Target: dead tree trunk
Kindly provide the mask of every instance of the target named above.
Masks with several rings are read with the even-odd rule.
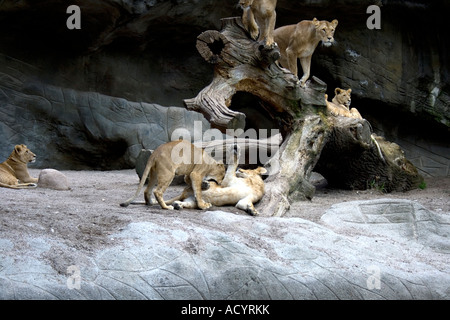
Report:
[[[320,116],[316,115],[308,115],[300,119],[296,120],[292,130],[286,138],[279,151],[269,162],[266,166],[269,170],[270,175],[266,180],[266,193],[264,197],[258,205],[258,209],[261,214],[265,216],[282,216],[289,209],[291,201],[300,200],[311,200],[315,192],[314,186],[309,182],[309,178],[319,158],[327,138],[329,131]]]
[[[361,190],[373,188],[381,192],[407,191],[418,187],[423,180],[415,167],[405,156],[402,149],[397,144],[387,141],[382,137],[372,134],[369,127],[364,129],[361,125],[365,123],[355,119],[341,117],[329,119],[332,121],[332,130],[327,143],[323,149],[315,170],[323,175],[331,186],[336,188]]]
[[[200,112],[209,120],[212,126],[225,132],[226,129],[244,129],[246,115],[229,109],[233,96],[238,92],[248,92],[258,97],[272,108],[268,111],[276,117],[283,113],[283,123],[289,126],[291,121],[297,117],[301,109],[300,102],[307,101],[311,104],[316,104],[320,106],[325,106],[323,95],[326,89],[326,85],[322,83],[310,88],[301,88],[298,84],[298,78],[287,70],[278,66],[275,62],[280,56],[279,48],[268,48],[250,38],[241,21],[241,17],[236,18],[227,18],[222,20],[222,32],[208,30],[197,37],[197,49],[205,60],[214,65],[214,78],[210,85],[205,88],[193,99],[186,99],[184,103],[188,109]]]
[[[379,143],[374,142],[370,125],[366,120],[336,120],[337,118],[327,116],[325,98],[326,84],[314,77],[302,88],[299,83],[298,78],[287,70],[278,66],[275,62],[280,56],[278,48],[268,48],[250,38],[239,17],[222,19],[222,31],[207,31],[198,36],[197,49],[207,62],[214,64],[214,76],[212,82],[195,97],[184,101],[187,108],[200,112],[210,121],[211,126],[229,134],[231,129],[245,129],[246,117],[252,117],[230,109],[232,98],[239,92],[245,92],[257,97],[275,122],[279,123],[284,139],[282,144],[274,156],[265,165],[270,174],[266,180],[266,193],[258,206],[260,214],[266,216],[281,216],[289,209],[291,201],[311,199],[316,191],[309,181],[313,168],[321,168],[326,178],[335,178],[330,172],[337,170],[345,172],[341,167],[351,167],[355,172],[351,179],[356,179],[358,172],[367,172],[365,160],[370,158],[375,172],[391,174],[393,171],[389,168],[396,164],[380,157]],[[340,161],[339,155],[350,147],[358,146],[346,164]],[[413,171],[406,179],[410,181],[404,185],[413,186],[416,182]],[[321,160],[321,154],[326,146],[325,158]],[[335,163],[335,167],[328,165],[328,162]],[[358,157],[362,153],[366,153],[366,157]]]

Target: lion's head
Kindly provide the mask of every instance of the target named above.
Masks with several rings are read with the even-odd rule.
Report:
[[[224,178],[225,174],[225,165],[222,163],[215,163],[217,164],[210,165],[208,166],[208,170],[204,178],[204,180],[208,181],[211,180],[216,182],[220,185],[222,182]]]
[[[322,44],[327,47],[331,46],[335,42],[334,37],[335,30],[338,24],[338,20],[334,20],[330,22],[324,20],[320,21],[315,18],[314,17],[313,22],[317,32],[321,38]]]
[[[21,162],[26,163],[31,163],[35,162],[36,158],[36,155],[28,149],[26,145],[20,144],[22,145],[16,145],[14,150],[10,157]]]
[[[351,94],[352,90],[350,89],[346,90],[338,88],[336,88],[335,91],[335,97],[333,98],[333,102],[343,105],[348,108],[350,107],[351,103]]]
[[[267,171],[266,169],[262,167],[258,167],[257,169],[248,169],[250,170],[241,169],[241,168],[237,170],[236,175],[237,177],[242,178],[249,178],[255,176],[261,176],[266,173],[267,173]]]

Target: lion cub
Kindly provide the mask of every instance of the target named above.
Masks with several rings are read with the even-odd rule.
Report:
[[[149,205],[153,204],[150,198],[150,194],[156,184],[157,184],[154,195],[161,208],[166,209],[173,210],[173,207],[166,204],[163,198],[163,194],[171,183],[175,175],[185,175],[185,183],[192,186],[198,207],[205,210],[212,205],[203,201],[201,191],[201,186],[203,179],[212,179],[221,183],[225,174],[225,165],[216,161],[211,157],[202,149],[195,147],[192,143],[182,140],[165,143],[158,147],[150,156],[144,171],[138,188],[135,195],[120,205],[124,207],[128,206],[139,194],[144,185],[148,176],[148,185],[144,193],[145,203]]]
[[[215,206],[234,205],[239,209],[243,210],[254,216],[259,215],[253,204],[257,202],[263,197],[265,191],[264,180],[260,177],[268,171],[262,167],[252,170],[245,170],[241,169],[237,170],[238,163],[240,156],[240,147],[235,143],[230,153],[231,157],[224,179],[220,185],[215,182],[209,182],[207,190],[202,191],[202,198]],[[186,189],[180,197],[171,200],[176,209],[187,208],[196,208],[195,199],[192,194],[192,190]]]
[[[327,106],[327,110],[331,115],[336,116],[343,116],[358,119],[362,119],[362,116],[356,108],[350,108],[351,100],[351,95],[352,89],[344,90],[336,87],[335,92],[335,96],[332,100],[332,102],[327,101],[329,95],[325,94],[325,98]]]
[[[335,30],[338,24],[338,19],[331,22],[325,21],[320,21],[315,18],[311,21],[302,21],[297,24],[284,26],[274,30],[274,39],[280,49],[281,55],[279,62],[283,67],[289,69],[294,75],[298,76],[297,60],[299,57],[303,73],[300,83],[303,88],[310,75],[310,69],[312,56],[320,40],[324,46],[329,47],[334,43],[334,36]]]
[[[16,189],[29,188],[33,188],[37,187],[38,178],[31,177],[28,171],[27,164],[35,162],[36,158],[36,155],[28,149],[26,145],[20,144],[22,145],[16,145],[13,151],[10,155],[7,160],[0,164],[0,187],[11,188]]]
[[[239,4],[243,10],[242,21],[245,27],[250,34],[253,40],[264,41],[266,46],[274,46],[274,39],[273,34],[276,21],[276,13],[275,9],[277,4],[277,0],[240,0]]]

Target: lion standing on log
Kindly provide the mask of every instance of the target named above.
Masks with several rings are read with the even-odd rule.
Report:
[[[311,21],[302,21],[295,25],[288,25],[275,29],[274,34],[274,41],[278,44],[281,54],[279,62],[283,67],[289,69],[294,75],[298,76],[297,60],[299,57],[303,72],[303,76],[300,80],[301,87],[304,86],[310,75],[311,60],[314,51],[321,40],[324,46],[329,47],[335,42],[334,37],[335,30],[338,24],[338,19],[331,22],[325,21],[320,21],[315,18]]]
[[[240,0],[239,4],[243,10],[242,20],[245,27],[250,34],[252,39],[264,42],[266,46],[274,46],[274,38],[273,33],[275,28],[276,18],[276,13],[275,9],[277,4],[277,0]]]

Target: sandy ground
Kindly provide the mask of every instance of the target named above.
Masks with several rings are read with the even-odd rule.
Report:
[[[68,178],[71,188],[68,192],[41,188],[25,190],[16,190],[0,188],[0,238],[8,238],[14,240],[16,250],[21,250],[27,243],[22,239],[35,236],[46,236],[57,240],[74,249],[88,254],[111,245],[111,235],[118,232],[131,222],[158,220],[162,225],[171,218],[186,219],[192,222],[200,221],[199,217],[207,212],[198,210],[168,211],[162,210],[157,206],[133,205],[124,209],[118,205],[135,193],[138,183],[138,177],[134,170],[123,170],[119,171],[61,171]],[[425,190],[415,190],[404,193],[381,194],[378,190],[356,191],[333,190],[319,185],[312,201],[294,203],[285,217],[299,217],[320,223],[320,216],[334,204],[349,201],[385,198],[396,199],[410,199],[437,213],[450,212],[450,177],[426,179],[427,186]],[[166,193],[166,199],[181,192],[183,186],[171,186]],[[223,207],[218,209],[237,214],[247,214],[233,207]],[[30,169],[31,176],[38,177],[40,170]],[[143,201],[143,193],[137,200]]]

